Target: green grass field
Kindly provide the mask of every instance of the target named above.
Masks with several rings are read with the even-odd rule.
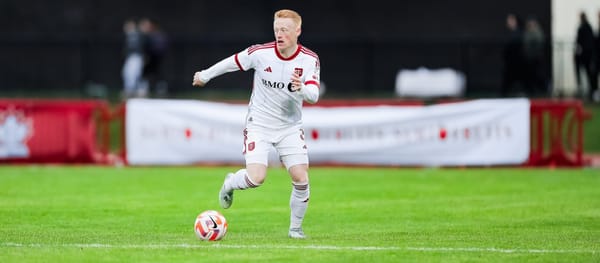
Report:
[[[559,170],[541,169],[486,169],[312,168],[311,173],[311,201],[304,225],[307,240],[292,240],[288,238],[290,180],[283,169],[272,168],[264,185],[257,189],[236,192],[234,205],[226,211],[218,206],[217,193],[226,172],[233,171],[236,167],[155,167],[129,168],[82,166],[0,166],[0,262],[347,262],[600,262],[600,170],[590,169]],[[217,209],[225,215],[229,223],[228,233],[222,241],[214,242],[199,241],[192,230],[196,214],[208,209]]]
[[[584,153],[600,153],[600,142],[599,138],[600,130],[600,105],[596,104],[592,105],[590,104],[585,107],[585,109],[590,115],[590,119],[586,120],[583,125],[584,131]]]

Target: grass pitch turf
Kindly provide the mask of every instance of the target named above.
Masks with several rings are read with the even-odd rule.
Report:
[[[29,166],[0,166],[0,262],[240,262],[257,261],[280,262],[537,262],[600,262],[600,170],[493,169],[312,168],[310,172],[311,186],[311,199],[304,226],[308,240],[292,240],[288,239],[290,181],[285,171],[279,168],[270,169],[265,184],[257,189],[236,192],[233,206],[225,211],[218,206],[217,194],[225,174],[238,167],[161,167]],[[229,230],[223,241],[205,242],[196,239],[192,225],[197,214],[209,209],[220,210],[228,218]]]

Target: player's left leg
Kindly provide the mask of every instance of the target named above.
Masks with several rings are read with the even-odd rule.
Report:
[[[305,238],[302,228],[302,224],[308,205],[310,191],[308,173],[308,161],[307,148],[304,139],[304,133],[302,129],[291,129],[289,133],[283,136],[282,140],[275,144],[275,147],[281,156],[281,160],[287,169],[292,180],[292,189],[290,199],[290,208],[291,210],[289,236],[293,238]]]
[[[290,199],[290,207],[291,211],[290,220],[290,227],[289,236],[293,238],[306,238],[302,230],[302,224],[308,205],[310,194],[310,189],[308,179],[308,164],[298,164],[289,168],[289,172],[292,179],[292,189]]]

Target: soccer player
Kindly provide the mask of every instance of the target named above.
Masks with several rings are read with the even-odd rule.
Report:
[[[291,213],[288,236],[292,238],[305,238],[302,228],[302,224],[308,204],[310,193],[308,171],[309,163],[302,125],[302,102],[316,103],[319,97],[320,62],[316,53],[298,43],[301,32],[302,17],[295,11],[285,9],[275,12],[273,25],[275,41],[265,44],[253,45],[242,51],[220,61],[207,69],[194,73],[193,85],[202,87],[210,80],[225,73],[239,70],[246,71],[254,68],[253,89],[249,104],[244,133],[244,154],[246,162],[246,168],[227,175],[219,194],[220,205],[227,210],[233,203],[233,191],[259,187],[266,178],[268,163],[268,153],[271,146],[275,147],[292,180],[290,203]]]

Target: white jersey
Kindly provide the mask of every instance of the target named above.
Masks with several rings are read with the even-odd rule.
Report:
[[[293,55],[288,58],[282,57],[278,51],[274,42],[264,44],[254,45],[230,57],[225,59],[200,73],[200,79],[205,83],[211,79],[224,73],[239,70],[246,71],[254,68],[253,88],[246,120],[249,126],[257,126],[272,129],[280,129],[302,124],[302,104],[304,99],[310,103],[315,103],[318,99],[319,94],[320,64],[317,54],[300,44]],[[291,91],[291,77],[294,72],[298,73],[304,85],[300,91]]]

